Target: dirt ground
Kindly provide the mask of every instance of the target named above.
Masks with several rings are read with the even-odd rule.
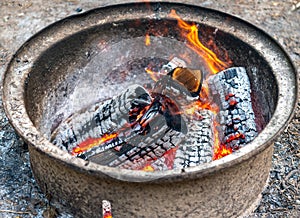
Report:
[[[0,217],[56,217],[56,213],[53,209],[49,209],[47,200],[39,190],[32,175],[30,168],[27,147],[16,135],[14,131],[8,123],[1,104],[0,109],[0,196]],[[93,8],[123,2],[134,2],[122,0],[104,0],[100,1],[92,0],[55,0],[51,1],[41,0],[1,0],[0,5],[0,76],[2,77],[8,62],[16,50],[31,36],[46,26],[60,19],[70,15],[81,13]],[[289,126],[278,138],[274,146],[273,164],[270,174],[270,181],[263,193],[262,200],[250,217],[300,217],[300,134],[300,103],[298,102],[296,113]],[[296,0],[277,1],[259,0],[248,1],[244,0],[209,0],[203,1],[189,0],[184,2],[215,9],[235,15],[256,25],[268,33],[277,40],[288,53],[300,73],[300,1]],[[66,213],[58,217],[69,217]],[[175,0],[172,2],[181,2]]]

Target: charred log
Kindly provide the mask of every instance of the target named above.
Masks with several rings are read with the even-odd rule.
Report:
[[[243,146],[247,143],[254,139],[257,134],[255,119],[251,101],[251,91],[250,82],[245,69],[241,67],[233,67],[235,68],[230,68],[210,77],[208,81],[214,100],[218,102],[220,109],[217,118],[217,122],[221,125],[218,127],[219,133],[219,138],[221,143],[229,147],[234,151]]]
[[[139,86],[132,86],[116,98],[107,101],[100,105],[96,104],[89,109],[83,111],[72,115],[55,130],[52,135],[52,142],[59,145],[73,154],[84,159],[88,159],[100,164],[131,169],[139,169],[142,165],[151,160],[155,160],[162,156],[168,150],[176,146],[182,141],[187,130],[185,122],[181,117],[179,109],[174,101],[165,96],[155,93],[152,99],[146,90]]]
[[[95,104],[90,107],[72,115],[60,124],[53,132],[51,136],[51,142],[64,150],[71,152],[78,145],[89,139],[96,139],[108,133],[111,133],[118,129],[119,129],[129,122],[129,118],[128,113],[134,104],[147,105],[151,103],[151,98],[147,91],[142,87],[138,85],[133,85],[127,89],[122,93],[114,98],[103,102]],[[109,146],[117,145],[121,143],[120,141],[115,141]]]
[[[186,140],[182,143],[181,143],[176,152],[174,164],[174,168],[184,168],[194,166],[212,161],[213,154],[214,136],[213,128],[214,122],[214,115],[211,111],[207,110],[197,110],[195,115],[196,115],[193,121],[189,122],[188,128],[188,132],[186,136]]]
[[[158,159],[164,155],[168,150],[177,146],[184,138],[184,134],[176,131],[169,128],[165,124],[165,126],[154,133],[150,136],[138,136],[131,140],[131,144],[127,143],[122,146],[120,150],[113,149],[107,150],[91,157],[90,160],[97,163],[114,167],[118,167],[128,169],[142,169],[147,163],[152,162]]]

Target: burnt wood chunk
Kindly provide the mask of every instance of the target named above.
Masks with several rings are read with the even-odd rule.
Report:
[[[171,129],[165,125],[164,126],[149,136],[138,136],[134,138],[126,144],[122,146],[121,150],[110,149],[93,156],[89,159],[92,161],[99,164],[128,169],[141,169],[148,163],[156,160],[164,155],[168,150],[177,146],[184,138],[184,134]]]
[[[186,130],[185,124],[181,126],[180,122],[185,122],[179,117],[178,121],[179,129],[174,126],[169,125],[169,120],[173,119],[167,116],[159,107],[158,109],[154,109],[154,115],[149,115],[151,118],[149,124],[149,130],[146,132],[142,132],[134,127],[126,132],[120,132],[118,139],[123,142],[118,147],[104,151],[100,151],[101,147],[96,147],[84,153],[84,155],[94,162],[104,165],[129,169],[141,169],[147,162],[155,160],[164,155],[164,153],[178,145],[184,138]],[[147,112],[143,115],[148,116]],[[177,116],[176,112],[174,116]],[[151,106],[153,106],[152,102]],[[138,131],[138,135],[136,131]]]
[[[65,149],[72,154],[82,158],[87,159],[100,164],[105,165],[130,169],[140,169],[146,162],[158,159],[160,157],[170,149],[176,146],[183,140],[187,130],[185,122],[181,117],[179,109],[174,101],[163,95],[156,93],[151,97],[147,91],[140,86],[132,86],[118,96],[101,104],[96,104],[87,109],[72,115],[68,119],[61,123],[53,133],[51,139],[53,143]]]
[[[71,152],[78,145],[89,139],[96,139],[103,136],[104,134],[111,133],[129,123],[129,118],[128,113],[132,107],[132,105],[137,103],[145,105],[150,104],[151,98],[147,91],[142,86],[136,85],[132,85],[119,95],[113,98],[100,103],[97,103],[72,115],[60,124],[53,132],[51,136],[51,142],[64,150]],[[113,143],[119,144],[122,142],[114,140]]]
[[[217,122],[221,125],[218,128],[220,142],[229,147],[234,151],[251,141],[256,137],[257,133],[254,111],[253,110],[251,100],[251,91],[250,82],[247,74],[245,68],[241,67],[233,67],[220,72],[217,74],[212,76],[208,79],[210,90],[215,101],[219,104],[220,110],[216,118]]]
[[[188,90],[189,94],[193,97],[198,97],[201,89],[202,83],[203,78],[202,71],[197,69],[198,70],[187,68],[182,68],[178,67],[174,69],[170,74],[173,80],[177,81],[179,83]]]
[[[176,152],[174,163],[174,168],[178,169],[179,168],[184,168],[194,166],[212,161],[213,154],[214,136],[213,128],[214,122],[214,115],[211,111],[207,110],[197,110],[194,117],[198,117],[190,121],[188,125],[188,132],[186,136],[186,140],[180,144]]]

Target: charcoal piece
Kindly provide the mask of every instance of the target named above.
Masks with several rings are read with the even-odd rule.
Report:
[[[50,141],[64,150],[71,152],[77,145],[82,143],[88,139],[95,139],[100,137],[107,133],[110,133],[124,126],[129,120],[128,112],[132,107],[133,103],[140,102],[142,101],[145,104],[150,104],[151,98],[147,91],[142,86],[136,85],[132,85],[119,95],[109,100],[99,103],[97,103],[72,115],[60,124],[58,126],[51,135]]]
[[[128,169],[142,169],[148,162],[156,160],[161,157],[170,149],[175,147],[183,140],[185,135],[181,132],[178,132],[170,128],[165,124],[160,128],[155,131],[151,132],[150,135],[145,136],[141,135],[137,135],[129,140],[127,140],[127,144],[123,145],[127,147],[126,152],[122,151],[123,150],[118,151],[114,149],[107,150],[90,157],[90,160],[96,163],[103,165]]]
[[[113,149],[103,151],[102,146],[96,147],[89,150],[85,154],[90,160],[99,164],[104,165],[129,169],[139,169],[143,167],[147,162],[155,160],[159,158],[165,154],[168,150],[178,145],[184,138],[186,130],[181,128],[179,131],[168,125],[168,117],[161,111],[157,109],[155,114],[151,116],[149,124],[150,131],[145,134],[137,134],[137,132],[129,129],[127,132],[119,132],[122,133],[118,135],[119,140],[126,142],[119,145],[122,147],[117,150]],[[175,115],[176,117],[179,111],[175,111]],[[147,112],[143,115],[147,116]],[[167,106],[164,107],[166,110]],[[186,128],[184,124],[183,127]]]
[[[174,101],[165,96],[155,93],[153,99],[141,86],[132,86],[118,96],[101,104],[94,105],[90,108],[78,113],[74,114],[65,121],[61,123],[52,135],[52,142],[67,149],[72,154],[82,158],[87,159],[100,164],[105,165],[130,169],[140,169],[144,164],[150,160],[155,160],[161,157],[170,149],[176,146],[182,141],[187,130],[185,122],[181,117],[179,109]]]
[[[220,110],[216,119],[220,125],[219,130],[219,139],[221,143],[235,150],[243,146],[254,139],[257,134],[255,119],[251,101],[251,91],[250,82],[247,74],[245,68],[241,67],[233,67],[220,72],[218,74],[210,76],[208,79],[209,88],[213,96],[213,100],[220,105]]]
[[[194,166],[212,161],[214,140],[213,125],[214,114],[210,110],[201,110],[195,111],[197,119],[193,119],[188,125],[188,132],[186,136],[186,140],[178,146],[175,157],[174,166],[175,169],[189,167]]]

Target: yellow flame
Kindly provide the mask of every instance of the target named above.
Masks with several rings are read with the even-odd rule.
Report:
[[[198,29],[196,25],[194,24],[191,25],[184,21],[177,15],[176,11],[172,9],[170,15],[170,17],[177,19],[178,22],[178,26],[183,30],[182,34],[186,37],[189,42],[188,46],[193,50],[200,56],[205,60],[205,62],[212,73],[215,74],[229,67],[228,64],[220,60],[215,53],[202,44],[199,39],[198,34]]]
[[[149,34],[146,34],[145,39],[145,45],[148,46],[152,43],[151,42]]]
[[[154,169],[151,165],[147,165],[141,170],[148,172],[153,172],[154,170]]]

